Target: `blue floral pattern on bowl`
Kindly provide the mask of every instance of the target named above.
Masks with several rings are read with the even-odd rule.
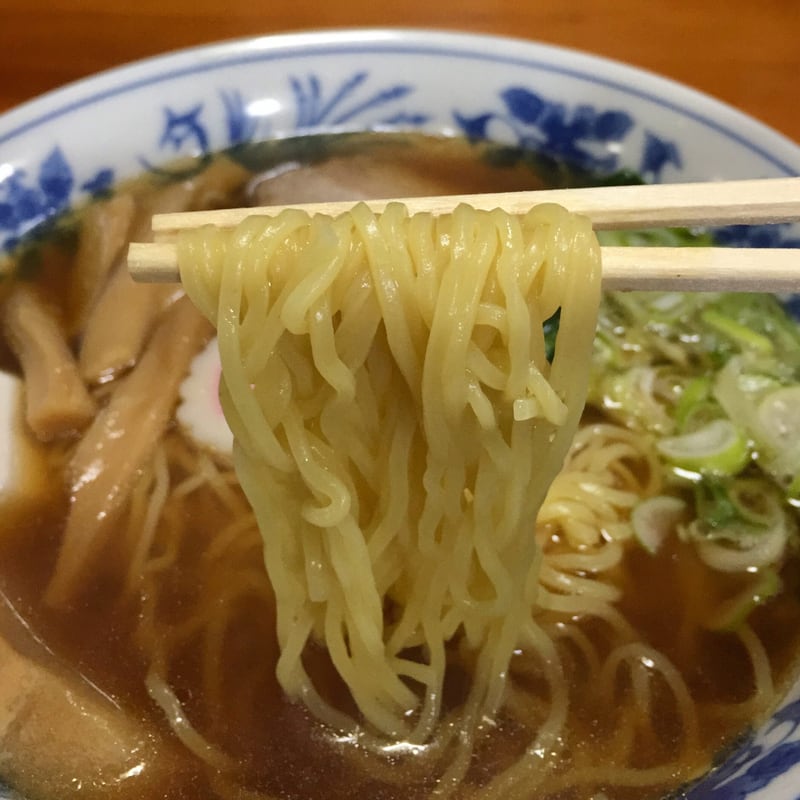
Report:
[[[602,109],[584,103],[573,107],[552,100],[528,87],[510,86],[499,90],[498,100],[502,109],[469,116],[455,108],[449,113],[462,134],[473,139],[499,138],[497,128],[504,125],[514,144],[592,172],[609,173],[619,168],[620,158],[616,147],[637,125],[632,115],[620,109]],[[294,102],[294,133],[323,129],[340,129],[358,119],[360,127],[405,129],[418,127],[429,121],[431,116],[413,108],[414,86],[404,82],[364,92],[369,83],[369,72],[361,70],[342,80],[326,97],[321,77],[315,74],[288,77]],[[208,113],[204,102],[187,103],[180,108],[165,106],[162,129],[157,139],[156,156],[139,155],[139,164],[147,170],[169,175],[163,164],[183,153],[203,157],[213,152],[269,136],[270,130],[260,130],[256,119],[248,113],[248,101],[237,89],[223,89],[217,93],[225,123],[225,137],[213,140],[204,116]],[[12,173],[0,186],[6,197],[0,206],[0,245],[7,251],[16,244],[21,235],[68,208],[75,186],[74,171],[61,149],[57,146],[41,165],[35,186],[24,172]],[[656,181],[668,163],[680,167],[680,152],[677,144],[648,130],[645,134],[639,165],[642,176]],[[80,185],[81,190],[92,197],[108,190],[114,179],[114,170],[102,167],[94,176]]]
[[[750,733],[744,743],[720,766],[694,786],[688,796],[688,800],[744,800],[754,792],[763,789],[800,762],[800,700],[795,700],[776,712],[758,733]]]
[[[595,172],[611,172],[619,167],[619,155],[610,147],[626,137],[636,123],[630,114],[620,110],[599,109],[585,104],[571,108],[524,87],[511,86],[498,93],[506,113],[488,112],[470,118],[455,109],[451,115],[463,134],[474,139],[489,139],[489,127],[505,123],[514,136],[515,144]],[[359,97],[359,90],[368,83],[369,73],[360,70],[341,82],[326,99],[319,76],[312,74],[303,78],[289,77],[295,105],[295,131],[299,133],[320,128],[340,128],[371,113],[367,127],[402,128],[418,127],[428,121],[430,116],[400,104],[416,91],[411,84],[395,84]],[[253,141],[259,133],[256,120],[247,113],[247,104],[240,91],[228,89],[218,92],[228,132],[225,140],[213,142],[204,118],[205,104],[201,102],[178,108],[164,107],[163,128],[158,138],[156,158],[140,155],[139,160],[144,169],[164,173],[161,163],[188,151],[202,157],[214,151]],[[15,245],[20,235],[68,208],[75,184],[74,171],[60,148],[56,147],[42,163],[34,186],[23,171],[12,173],[0,186],[6,197],[0,204],[0,234],[8,234],[2,246],[7,250]],[[678,146],[647,131],[641,159],[642,174],[657,179],[666,163],[681,164]],[[97,195],[107,190],[114,180],[114,170],[105,167],[79,187],[88,195]]]
[[[499,139],[594,173],[609,174],[620,168],[619,145],[637,125],[632,115],[621,109],[605,109],[586,104],[572,106],[552,100],[530,88],[516,85],[498,91],[498,108],[469,116],[455,108],[450,113],[460,133],[471,139]],[[410,84],[395,84],[359,96],[359,91],[369,83],[369,73],[362,70],[343,80],[326,98],[320,76],[289,77],[295,108],[294,133],[344,126],[357,119],[362,127],[413,128],[426,124],[431,116],[404,105],[416,89]],[[116,175],[111,167],[102,167],[91,177],[78,184],[74,169],[59,146],[55,146],[42,162],[34,179],[21,169],[0,182],[0,250],[10,251],[24,235],[66,210],[76,200],[75,191],[91,198],[104,194],[113,184]],[[180,176],[161,165],[185,152],[202,157],[215,151],[269,137],[270,130],[259,130],[258,119],[250,115],[245,97],[237,89],[224,89],[217,92],[227,134],[214,141],[204,118],[207,104],[200,102],[177,108],[165,106],[162,130],[157,138],[156,156],[138,155],[142,168],[162,174]],[[659,181],[666,166],[682,167],[680,148],[676,142],[645,129],[637,170],[645,180]],[[717,237],[722,245],[756,247],[800,247],[800,238],[790,235],[791,225],[754,227],[738,226],[720,230]]]
[[[565,161],[591,173],[608,174],[620,169],[619,145],[637,125],[634,118],[625,111],[617,109],[599,109],[585,103],[572,108],[525,87],[512,86],[500,91],[498,108],[467,117],[457,111],[452,114],[462,134],[473,140],[503,140],[525,149],[535,151],[556,161]],[[720,245],[740,247],[800,247],[800,236],[791,224],[755,226],[731,226],[715,230],[714,235]],[[665,169],[670,166],[680,169],[682,164],[680,147],[675,141],[645,129],[643,143],[636,170],[646,182],[659,182]]]
[[[562,102],[554,101],[527,87],[511,86],[498,93],[503,109],[483,112],[475,116],[465,116],[456,111],[454,117],[463,134],[472,139],[497,138],[497,134],[489,134],[499,126],[507,127],[518,147],[539,152],[555,160],[568,162],[591,172],[608,173],[619,169],[620,157],[616,145],[627,137],[636,124],[632,115],[621,109],[599,109],[586,103],[571,107]],[[681,167],[680,151],[676,143],[646,130],[638,171],[646,179],[657,182],[667,164]]]
[[[370,87],[370,74],[362,69],[341,81],[326,97],[320,75],[290,76],[289,81],[295,108],[294,133],[330,128],[341,128],[358,120],[360,126],[390,128],[412,128],[427,123],[429,116],[401,103],[415,91],[411,84],[397,83],[375,89]],[[23,170],[13,171],[0,182],[0,252],[12,250],[23,236],[65,211],[75,202],[107,192],[115,180],[114,170],[103,166],[91,177],[78,184],[75,177],[76,172],[60,146],[56,146],[41,163],[34,179]],[[162,128],[157,138],[154,156],[139,154],[138,161],[143,169],[166,175],[181,176],[181,168],[174,172],[162,165],[182,154],[203,157],[217,151],[270,136],[271,130],[259,130],[258,119],[249,113],[245,96],[236,89],[222,89],[217,94],[225,124],[225,135],[214,139],[205,118],[209,113],[206,102],[188,103],[180,107],[164,106]]]
[[[0,241],[2,249],[9,250],[16,244],[20,236],[57,215],[69,206],[76,184],[75,173],[60,147],[55,146],[40,164],[35,176],[31,176],[24,170],[13,171],[0,185]],[[114,171],[108,168],[101,168],[92,176],[79,185],[80,190],[90,196],[96,196],[108,190],[114,182]]]

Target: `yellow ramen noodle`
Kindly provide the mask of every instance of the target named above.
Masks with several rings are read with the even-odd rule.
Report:
[[[236,472],[259,521],[266,564],[277,597],[278,680],[289,697],[301,700],[318,718],[342,730],[355,722],[328,703],[305,668],[301,657],[311,641],[322,642],[373,734],[388,741],[427,742],[441,718],[448,643],[455,638],[473,655],[474,668],[467,700],[459,711],[462,745],[448,777],[463,775],[476,726],[501,705],[509,659],[525,635],[536,599],[540,558],[534,535],[536,514],[564,459],[583,410],[600,287],[599,247],[588,221],[552,204],[536,207],[522,218],[461,206],[448,216],[409,215],[401,204],[392,204],[379,216],[362,205],[335,219],[290,210],[273,219],[252,217],[231,231],[208,228],[182,233],[178,245],[182,281],[191,299],[217,328],[223,371],[221,401],[234,435]],[[542,323],[560,311],[559,331],[552,360],[547,359]]]

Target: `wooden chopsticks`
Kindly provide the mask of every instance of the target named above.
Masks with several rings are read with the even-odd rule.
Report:
[[[743,224],[767,224],[800,220],[800,177],[687,184],[664,184],[399,199],[410,212],[447,213],[463,202],[480,209],[502,208],[511,214],[522,214],[538,203],[557,202],[571,211],[589,216],[596,230]],[[611,290],[751,291],[800,291],[800,249],[603,247],[603,288]],[[145,282],[173,282],[179,280],[174,240],[181,230],[207,225],[229,228],[254,215],[276,216],[284,207],[272,206],[156,215],[152,221],[155,243],[149,244],[132,243],[129,249],[128,264],[133,279]],[[353,202],[293,205],[309,213],[323,213],[334,216],[352,208]],[[391,200],[366,201],[371,209],[380,213]]]

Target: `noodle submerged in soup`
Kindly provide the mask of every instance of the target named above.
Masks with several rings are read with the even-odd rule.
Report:
[[[412,137],[366,136],[274,143],[219,157],[208,167],[161,186],[145,178],[60,224],[55,235],[20,252],[19,263],[40,262],[36,274],[4,285],[4,335],[0,365],[8,375],[26,374],[27,406],[17,408],[16,432],[31,441],[23,476],[0,499],[0,559],[8,663],[52,694],[74,692],[72,707],[53,710],[26,698],[25,711],[42,741],[20,735],[14,724],[14,687],[0,685],[0,698],[12,720],[3,736],[10,780],[33,796],[59,796],[70,786],[86,796],[177,797],[413,798],[452,792],[455,797],[660,797],[705,772],[715,757],[771,709],[792,677],[800,622],[793,505],[795,468],[764,420],[792,396],[798,377],[790,357],[800,351],[800,333],[771,298],[664,295],[606,296],[602,303],[587,407],[563,468],[550,487],[532,533],[541,549],[530,626],[511,657],[497,713],[476,723],[464,751],[461,713],[473,683],[477,659],[460,628],[442,644],[446,664],[437,720],[422,742],[389,735],[364,719],[321,639],[312,636],[298,657],[323,702],[338,715],[322,722],[306,696],[287,697],[275,674],[280,655],[275,594],[263,562],[264,542],[226,450],[199,444],[195,431],[175,414],[183,379],[214,333],[174,288],[133,285],[124,270],[123,243],[145,238],[150,214],[183,208],[531,188],[570,175],[517,151]],[[68,359],[76,382],[48,388],[35,367]],[[52,352],[27,352],[26,341],[53,338]],[[94,755],[80,759],[69,751],[75,737]],[[458,780],[441,780],[456,759],[463,758]],[[559,334],[553,317],[543,325],[547,343]],[[763,350],[764,324],[771,325],[771,352]],[[389,625],[397,608],[383,607]]]

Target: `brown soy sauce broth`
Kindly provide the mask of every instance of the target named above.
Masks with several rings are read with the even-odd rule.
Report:
[[[49,449],[50,490],[33,512],[22,515],[0,507],[0,589],[36,635],[46,643],[70,681],[83,674],[170,748],[173,773],[182,776],[168,797],[245,797],[248,790],[286,798],[412,798],[428,796],[438,769],[416,767],[413,757],[377,757],[324,731],[303,708],[284,699],[273,676],[277,650],[272,624],[269,582],[260,559],[258,533],[250,526],[239,541],[255,591],[242,596],[222,642],[223,658],[213,681],[204,663],[207,641],[201,634],[187,636],[174,651],[167,676],[196,730],[235,763],[231,776],[210,767],[179,743],[143,685],[150,661],[140,635],[145,603],[153,600],[153,584],[144,584],[127,597],[119,594],[126,566],[119,553],[109,550],[93,580],[70,611],[53,611],[40,601],[52,570],[69,503],[63,472],[70,446],[60,442]],[[371,134],[367,136],[322,137],[260,144],[220,157],[211,167],[225,173],[224,191],[206,185],[201,206],[306,202],[312,200],[517,190],[586,182],[588,177],[510,148],[487,147],[462,141]],[[744,700],[752,686],[751,664],[734,635],[705,633],[699,622],[710,602],[732,591],[728,581],[702,566],[690,548],[674,539],[656,559],[632,547],[618,572],[624,595],[619,607],[641,634],[680,668],[701,710],[703,750],[651,793],[657,798],[703,768],[755,720],[751,716],[702,714],[702,708]],[[231,509],[208,487],[177,507],[182,531],[173,565],[160,578],[156,615],[165,630],[185,623],[222,577],[210,574],[204,557],[231,519]],[[779,686],[785,686],[794,676],[800,618],[797,563],[790,561],[783,571],[785,591],[753,614],[751,624],[766,648]],[[599,704],[583,668],[564,646],[561,655],[573,671],[566,761],[555,771],[564,774],[593,751],[600,754],[618,719],[618,709]],[[479,741],[467,785],[480,785],[518,758],[531,741],[537,720],[525,724],[505,713],[489,735]],[[42,244],[37,290],[51,302],[64,295],[74,246]],[[681,735],[666,699],[653,736],[644,736],[636,754],[637,765],[648,767],[677,747]],[[306,667],[320,678],[325,695],[348,711],[348,698],[321,648],[306,655]],[[522,653],[512,664],[512,679],[532,693],[546,693],[535,666]],[[468,667],[455,663],[446,692],[453,707],[464,696]],[[599,779],[593,788],[619,798],[642,798],[642,789],[607,786]],[[190,453],[194,448],[174,425],[167,436],[166,449]],[[140,197],[152,191],[163,178],[150,176],[122,188]],[[169,549],[169,523],[162,520],[152,547],[159,553]],[[195,165],[176,165],[173,174],[183,180],[205,180]],[[179,457],[170,458],[171,481],[180,483],[190,472]],[[551,798],[580,798],[585,788],[569,789],[556,782]],[[588,636],[601,642],[609,633],[593,622],[583,622]],[[0,367],[15,371],[15,362],[0,342]],[[57,766],[65,787],[80,778]],[[627,691],[624,677],[619,676],[619,697]],[[79,230],[80,215],[70,222]]]

